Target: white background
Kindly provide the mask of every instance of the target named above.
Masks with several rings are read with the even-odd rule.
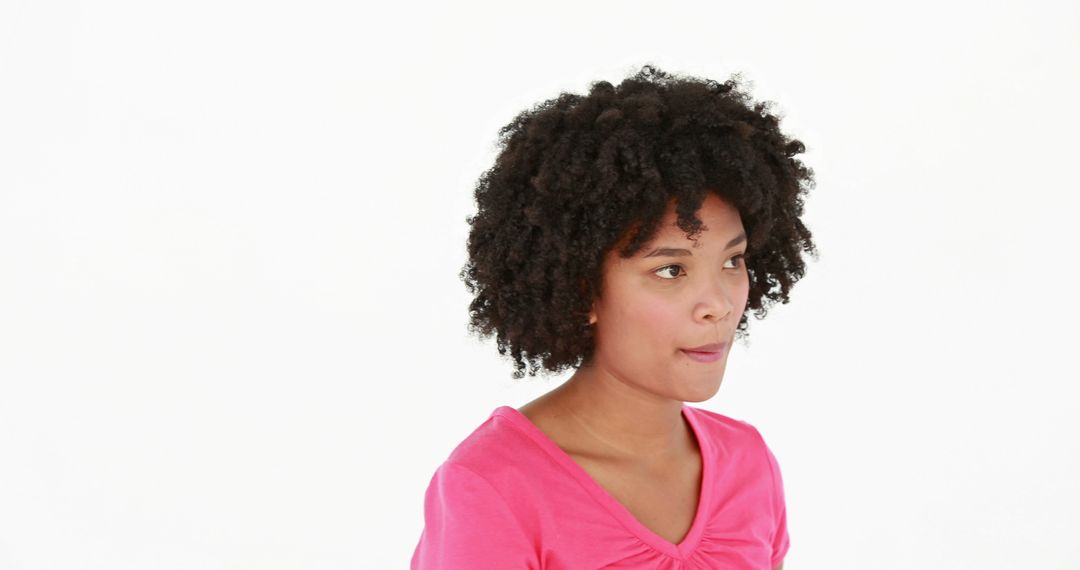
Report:
[[[521,406],[566,377],[512,381],[510,361],[465,331],[469,297],[459,279],[474,181],[494,157],[497,130],[522,109],[565,90],[584,92],[592,80],[617,81],[644,65],[722,80],[739,71],[756,99],[775,101],[784,129],[807,144],[803,160],[817,172],[805,214],[822,254],[785,304],[751,326],[750,345],[736,344],[719,395],[700,405],[759,427],[780,462],[786,486],[792,547],[784,567],[791,569],[1073,569],[1080,558],[1080,424],[1076,344],[1080,17],[1077,2],[737,3],[576,2],[399,4],[370,9],[357,2],[76,2],[0,1],[0,565],[1,569],[377,569],[406,567],[422,528],[422,493],[439,462],[499,405]]]

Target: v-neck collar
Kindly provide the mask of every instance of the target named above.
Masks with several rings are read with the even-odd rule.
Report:
[[[510,406],[500,406],[491,413],[509,419],[511,424],[527,435],[561,466],[622,525],[641,540],[663,554],[684,561],[696,548],[701,538],[711,506],[712,490],[711,480],[713,455],[712,442],[706,436],[693,407],[684,404],[681,409],[697,440],[702,460],[701,488],[693,522],[687,534],[680,543],[676,545],[661,537],[643,524],[597,482],[575,461],[529,419],[517,409]]]

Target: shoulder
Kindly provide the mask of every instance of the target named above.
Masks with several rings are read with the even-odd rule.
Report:
[[[771,471],[778,469],[775,457],[758,428],[746,421],[701,408],[686,406],[703,429],[710,444],[717,449],[716,458],[739,459],[756,464]]]
[[[758,429],[749,422],[724,415],[707,409],[686,405],[687,410],[698,420],[700,426],[704,428],[711,438],[718,438],[722,441],[733,443],[764,445],[764,438]]]
[[[764,495],[769,496],[779,510],[783,509],[783,484],[779,464],[760,431],[751,423],[707,410],[690,407],[691,412],[708,435],[709,444],[714,450],[713,456],[717,469],[731,470],[733,480],[738,480],[744,485],[748,485]]]
[[[527,421],[512,408],[501,406],[475,428],[453,450],[438,468],[429,485],[427,505],[430,512],[446,512],[448,508],[463,514],[462,519],[479,517],[496,525],[519,526],[526,536],[536,536],[542,532],[543,520],[554,520],[558,504],[551,501],[553,495],[564,501],[577,501],[582,497],[574,494],[576,481],[566,475],[559,463],[552,460],[549,454],[523,424]],[[488,567],[519,567],[494,565]]]
[[[424,501],[424,527],[411,561],[412,569],[517,568],[535,568],[539,566],[533,538],[536,534],[536,527],[529,518],[521,516],[523,505],[519,496],[499,486],[493,479],[492,462],[478,461],[476,454],[482,449],[481,442],[493,442],[486,422],[457,447],[454,454],[437,468],[426,491]],[[498,447],[488,447],[489,451],[497,451]]]
[[[456,465],[484,478],[497,486],[500,481],[518,476],[524,467],[533,462],[535,444],[525,432],[516,425],[516,420],[504,405],[495,410],[452,450],[445,462]]]

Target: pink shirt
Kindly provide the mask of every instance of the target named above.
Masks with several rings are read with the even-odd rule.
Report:
[[[748,423],[684,404],[682,410],[699,442],[703,458],[703,484],[694,521],[686,537],[676,546],[645,527],[523,414],[511,406],[502,406],[455,448],[446,461],[438,467],[425,493],[425,525],[411,562],[411,570],[589,570],[593,569],[706,570],[770,570],[781,564],[789,546],[782,478],[775,458],[756,429]]]

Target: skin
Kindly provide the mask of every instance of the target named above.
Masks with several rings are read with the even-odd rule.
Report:
[[[621,259],[615,248],[604,258],[602,290],[589,315],[597,345],[591,362],[579,367],[567,382],[519,409],[646,526],[675,545],[686,535],[693,521],[700,491],[701,457],[695,436],[681,413],[682,403],[707,401],[718,392],[736,329],[747,302],[749,279],[741,258],[746,248],[744,228],[736,208],[710,193],[697,213],[705,227],[694,243],[675,224],[674,204],[670,204],[657,236],[631,259]],[[697,362],[680,350],[712,343],[727,343],[721,358],[709,363]],[[648,255],[658,248],[686,249],[688,255]]]

